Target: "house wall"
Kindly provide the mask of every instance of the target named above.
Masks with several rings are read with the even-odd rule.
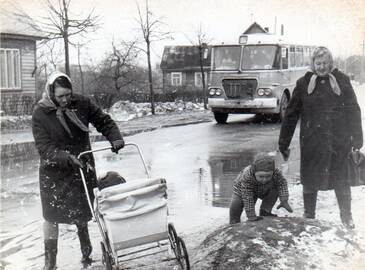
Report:
[[[200,70],[163,70],[163,91],[167,91],[171,89],[173,89],[180,88],[176,86],[171,85],[171,73],[174,72],[182,72],[182,84],[180,87],[188,90],[199,90],[202,88],[198,86],[195,86],[195,72],[200,72]],[[209,74],[210,69],[203,70]],[[208,81],[209,77],[209,75],[207,79]],[[206,84],[208,83],[207,81]]]
[[[35,75],[36,59],[36,41],[32,40],[7,38],[1,38],[1,48],[5,48],[20,49],[21,82],[21,89],[1,89],[1,110],[6,114],[16,115],[23,114],[30,114],[34,100],[36,88],[36,79]]]

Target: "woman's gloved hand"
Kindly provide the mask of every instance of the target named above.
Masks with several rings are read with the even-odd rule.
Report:
[[[288,148],[280,148],[279,150],[281,153],[284,160],[285,161],[287,161],[289,159],[290,153],[290,149]]]
[[[83,168],[83,164],[77,159],[77,157],[71,154],[69,154],[68,161],[69,166],[71,166],[74,170],[78,170],[79,168]]]
[[[363,153],[362,153],[357,149],[352,151],[351,151],[349,155],[350,155],[350,157],[355,164],[356,165],[362,164],[361,163],[365,158]]]
[[[280,203],[277,207],[277,209],[280,209],[281,207],[285,208],[288,212],[292,213],[293,211],[288,202],[286,201],[282,201],[284,202],[280,202]]]
[[[118,140],[111,142],[112,147],[111,151],[115,153],[119,153],[117,152],[125,146],[125,143],[123,139],[119,139],[121,140]]]

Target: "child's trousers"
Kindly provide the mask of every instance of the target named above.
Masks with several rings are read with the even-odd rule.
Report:
[[[240,217],[245,206],[241,197],[235,194],[233,194],[230,206],[230,224],[239,223],[240,221]],[[260,208],[260,211],[263,210],[270,213],[276,202],[278,198],[278,193],[277,189],[273,188],[272,187],[265,195],[261,197],[262,201]],[[255,202],[255,204],[258,198],[259,197],[254,197]]]

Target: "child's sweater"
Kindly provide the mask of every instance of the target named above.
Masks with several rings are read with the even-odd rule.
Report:
[[[242,199],[247,217],[255,217],[255,205],[257,198],[263,198],[267,194],[270,189],[275,188],[278,190],[278,194],[281,202],[287,201],[289,196],[287,184],[286,180],[279,169],[275,169],[272,178],[272,180],[264,184],[261,183],[256,180],[251,164],[241,171],[235,180],[233,186],[233,193],[240,197]]]

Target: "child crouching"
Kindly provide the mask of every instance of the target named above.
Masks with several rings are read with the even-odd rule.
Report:
[[[277,215],[270,213],[279,196],[280,199],[280,203],[276,209],[283,207],[288,211],[293,212],[288,202],[289,193],[286,180],[283,176],[279,169],[275,168],[275,161],[272,157],[264,153],[259,153],[255,158],[252,164],[243,169],[235,180],[233,186],[233,194],[230,209],[230,224],[238,223],[244,207],[248,221],[256,221],[262,219],[263,216],[275,216]],[[259,216],[256,216],[255,205],[258,198],[262,199]]]

